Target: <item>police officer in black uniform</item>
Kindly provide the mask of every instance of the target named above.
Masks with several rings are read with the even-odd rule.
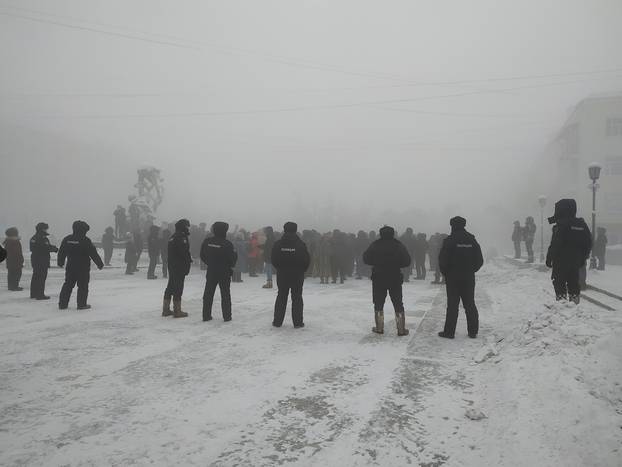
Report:
[[[30,288],[30,299],[47,300],[51,298],[45,294],[45,284],[50,264],[50,252],[58,252],[58,248],[50,243],[48,237],[49,235],[47,231],[49,227],[48,224],[41,222],[36,225],[36,233],[30,240],[31,264],[33,269]]]
[[[281,238],[275,242],[272,250],[271,263],[276,270],[278,291],[275,303],[273,325],[275,327],[281,327],[285,316],[288,298],[291,290],[292,308],[292,317],[294,328],[304,328],[303,310],[304,306],[302,294],[305,274],[310,264],[310,257],[306,245],[297,235],[297,224],[293,222],[287,222],[284,226],[284,232]]]
[[[88,287],[90,279],[90,265],[92,260],[100,270],[105,266],[95,247],[86,235],[90,227],[86,222],[77,219],[72,226],[73,233],[62,240],[57,257],[58,266],[63,268],[67,259],[65,277],[65,281],[62,287],[59,298],[59,310],[67,309],[74,286],[77,284],[78,289],[77,294],[77,306],[78,310],[82,310],[92,308],[87,304],[88,292]]]
[[[164,293],[162,316],[172,316],[175,318],[187,317],[189,315],[181,310],[181,302],[183,293],[185,278],[189,273],[192,261],[190,253],[190,246],[188,238],[190,231],[190,222],[186,219],[181,219],[175,225],[175,231],[168,241],[168,270],[169,274],[167,286]],[[171,298],[173,301],[173,311],[170,310]]]
[[[546,265],[552,269],[552,279],[557,301],[568,299],[578,304],[580,300],[579,269],[584,268],[592,247],[591,233],[583,218],[576,218],[577,205],[575,199],[561,199],[555,205],[554,216],[548,219],[549,223],[553,224],[551,242],[547,252]]]
[[[460,300],[465,308],[468,334],[470,338],[476,338],[478,333],[479,325],[478,311],[474,300],[475,280],[475,273],[483,266],[483,257],[480,246],[473,235],[465,230],[466,220],[459,216],[450,219],[451,234],[444,239],[439,256],[439,267],[446,280],[447,306],[444,330],[438,333],[440,337],[453,339],[457,322]]]
[[[222,313],[224,322],[231,321],[231,296],[230,291],[231,277],[233,273],[233,268],[237,261],[237,254],[232,243],[226,238],[229,225],[224,222],[216,222],[212,225],[212,229],[213,236],[206,238],[203,242],[201,248],[200,255],[202,262],[206,264],[207,269],[206,278],[206,283],[203,298],[203,321],[210,321],[212,318],[212,306],[216,287],[220,288]]]
[[[402,291],[403,275],[401,270],[410,266],[411,258],[405,245],[395,238],[395,230],[391,227],[385,226],[380,229],[380,238],[374,241],[364,253],[363,258],[364,262],[372,267],[372,287],[375,321],[376,326],[371,331],[382,335],[384,331],[384,316],[383,309],[386,298],[388,292],[394,307],[398,337],[410,334],[405,324],[405,316]]]

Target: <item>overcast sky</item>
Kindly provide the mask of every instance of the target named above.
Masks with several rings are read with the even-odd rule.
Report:
[[[570,107],[591,94],[622,91],[622,0],[439,1],[304,1],[0,0],[0,160],[0,227],[16,224],[30,230],[36,221],[47,220],[62,235],[73,218],[84,218],[99,230],[112,222],[112,211],[132,190],[138,164],[159,166],[165,179],[166,195],[161,214],[165,220],[188,216],[194,223],[222,219],[252,228],[293,219],[320,227],[371,228],[385,222],[431,232],[445,226],[448,215],[461,214],[483,223],[499,209],[512,211],[520,185],[528,183],[528,171],[550,137],[562,125]]]

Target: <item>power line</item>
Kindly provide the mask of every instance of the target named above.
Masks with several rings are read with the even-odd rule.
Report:
[[[320,110],[342,109],[358,107],[369,107],[376,108],[378,105],[417,102],[437,99],[452,98],[488,94],[495,91],[476,91],[409,98],[382,100],[353,103],[333,104],[312,105],[306,106],[296,106],[268,109],[255,109],[234,111],[190,112],[168,113],[118,114],[64,115],[32,116],[40,118],[94,119],[127,118],[167,118],[190,117],[227,116],[279,113]],[[496,91],[515,91],[573,84],[585,82],[585,80],[572,81],[519,86],[510,88],[500,89]],[[394,109],[382,109],[385,110],[396,110]]]
[[[139,32],[113,25],[86,20],[73,17],[63,16],[25,8],[12,6],[0,6],[1,8],[25,11],[35,14],[93,24],[106,28],[111,28],[128,31],[124,33],[120,33],[98,28],[79,26],[60,21],[46,20],[22,14],[12,13],[0,13],[2,15],[86,31],[110,35],[124,38],[200,51],[204,51],[202,47],[218,49],[223,53],[253,56],[257,56],[266,60],[290,66],[340,73],[377,79],[389,79],[404,82],[401,84],[383,85],[360,87],[348,87],[323,89],[327,91],[360,90],[364,89],[430,86],[446,86],[469,85],[483,83],[501,82],[540,79],[615,73],[622,72],[622,68],[616,68],[582,71],[502,77],[437,81],[419,81],[415,82],[410,79],[387,73],[369,72],[362,72],[342,69],[331,65],[314,63],[286,57],[281,57],[263,52],[236,47],[218,45],[204,42],[193,41],[175,36],[156,33]],[[171,39],[168,41],[148,38],[143,36],[153,36]]]
[[[56,25],[79,30],[92,32],[129,39],[158,44],[171,46],[179,48],[200,50],[202,49],[196,47],[160,40],[150,39],[130,34],[113,32],[101,29],[83,26],[79,26],[52,20],[46,20],[25,15],[13,13],[0,12],[0,15],[5,16],[23,19],[30,21]]]

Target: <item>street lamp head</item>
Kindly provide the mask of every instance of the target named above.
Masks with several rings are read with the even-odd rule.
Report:
[[[588,168],[588,173],[591,180],[594,181],[598,180],[600,175],[601,169],[601,165],[595,162],[591,164],[590,164]]]
[[[541,194],[538,198],[538,200],[540,207],[544,208],[546,204],[547,199],[546,196],[542,195]]]

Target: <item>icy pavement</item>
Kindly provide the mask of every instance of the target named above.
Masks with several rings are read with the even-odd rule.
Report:
[[[46,290],[54,296],[50,302],[32,302],[26,293],[6,293],[6,269],[0,273],[1,358],[0,401],[0,465],[184,465],[243,466],[306,465],[329,466],[367,465],[476,466],[618,466],[622,457],[622,312],[606,312],[586,302],[577,307],[551,304],[549,275],[499,262],[488,263],[478,277],[477,299],[481,318],[480,338],[468,340],[462,313],[455,341],[436,337],[443,324],[445,300],[443,288],[418,280],[404,286],[410,336],[398,339],[388,304],[385,336],[372,335],[371,283],[351,280],[344,285],[322,285],[311,279],[305,285],[305,329],[293,330],[289,316],[281,330],[271,326],[274,291],[261,290],[262,279],[245,279],[244,284],[233,284],[233,323],[222,323],[216,301],[213,322],[201,323],[202,272],[194,269],[187,282],[184,305],[191,317],[180,320],[159,317],[164,280],[146,281],[144,272],[126,279],[119,267],[92,272],[90,303],[94,309],[87,311],[60,311],[55,306],[63,271],[52,269]],[[22,285],[29,284],[27,270]]]

